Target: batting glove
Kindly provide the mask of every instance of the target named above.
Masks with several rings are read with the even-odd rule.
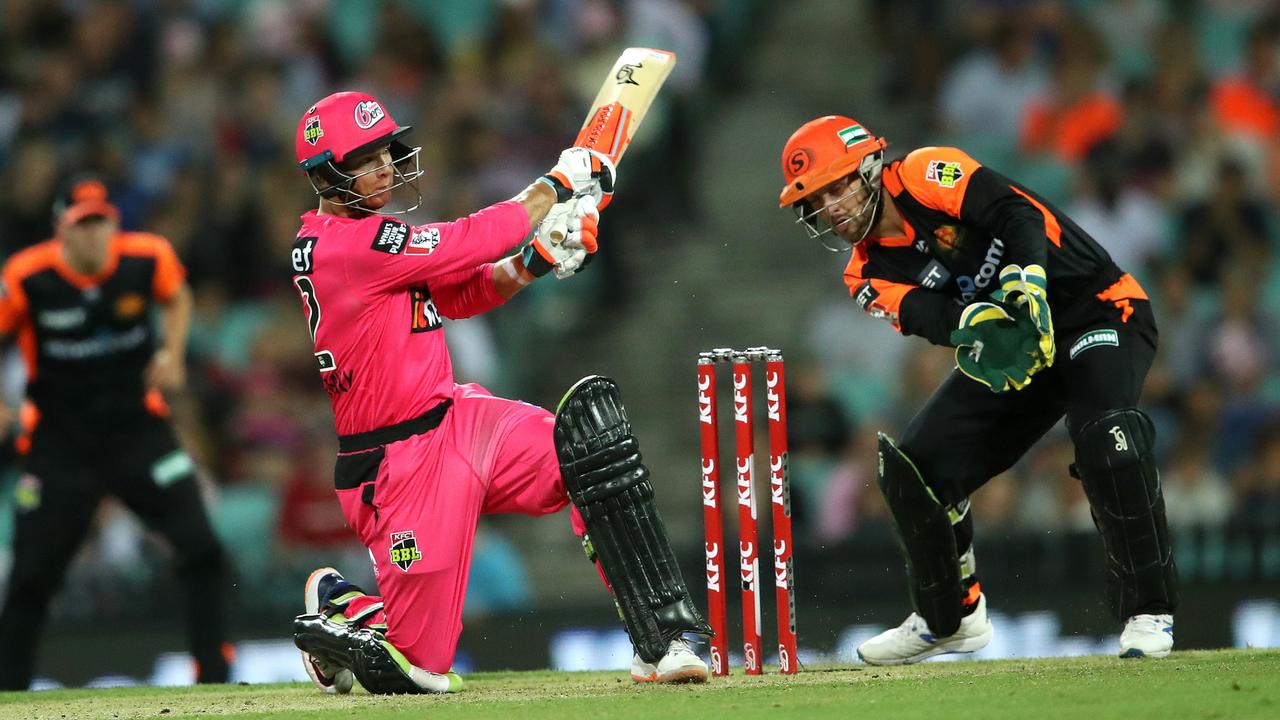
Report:
[[[607,156],[595,151],[578,147],[572,147],[562,151],[556,166],[539,180],[548,184],[556,193],[558,203],[563,203],[575,197],[591,196],[595,199],[597,209],[603,209],[611,201],[616,177],[616,169],[613,163]]]

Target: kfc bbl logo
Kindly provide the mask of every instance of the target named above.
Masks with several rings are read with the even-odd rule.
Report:
[[[320,125],[320,120],[319,116],[312,116],[307,119],[304,129],[303,138],[306,142],[314,146],[320,138],[324,136],[324,132]]]
[[[391,532],[390,560],[400,569],[407,572],[413,563],[423,558],[418,548],[413,531]]]

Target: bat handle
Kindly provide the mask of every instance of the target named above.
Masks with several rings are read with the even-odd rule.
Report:
[[[548,233],[549,238],[552,243],[557,245],[563,242],[567,236],[567,223],[562,219],[554,224]]]

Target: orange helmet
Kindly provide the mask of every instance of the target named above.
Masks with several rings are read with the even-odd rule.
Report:
[[[878,211],[880,195],[880,176],[883,165],[883,152],[888,143],[882,136],[878,138],[857,121],[845,116],[828,115],[807,122],[792,134],[783,149],[781,161],[785,184],[780,194],[779,207],[793,206],[812,237],[820,237],[832,229],[819,231],[816,218],[821,208],[806,208],[805,198],[812,193],[857,171],[870,193],[860,215],[868,210]]]

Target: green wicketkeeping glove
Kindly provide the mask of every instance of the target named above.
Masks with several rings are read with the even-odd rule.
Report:
[[[999,279],[1003,302],[1026,311],[1039,336],[1038,345],[1045,367],[1052,366],[1056,353],[1052,319],[1047,296],[1047,276],[1044,268],[1036,263],[1023,267],[1016,264],[1006,265],[1000,272]]]
[[[988,386],[992,391],[998,393],[1010,390],[1020,390],[1030,383],[1031,376],[1045,366],[1040,355],[1038,330],[1028,317],[1013,318],[1001,305],[987,302],[969,304],[963,311],[959,327],[951,333],[950,340],[956,347],[956,366],[969,377]]]

